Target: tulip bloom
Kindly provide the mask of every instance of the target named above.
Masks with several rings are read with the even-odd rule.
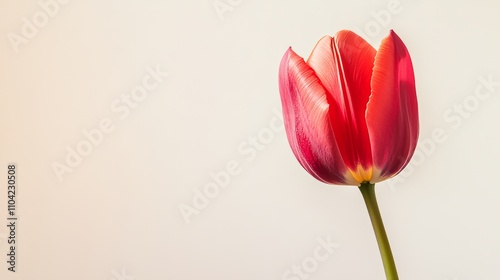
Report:
[[[366,205],[377,240],[386,275],[388,280],[399,280],[396,267],[375,196],[374,183],[387,179],[397,174],[407,165],[413,154],[416,147],[419,129],[417,101],[412,63],[407,49],[399,37],[392,31],[382,42],[378,52],[354,32],[340,31],[333,38],[326,36],[319,41],[306,62],[289,47],[282,60],[279,72],[279,85],[288,140],[293,152],[300,163],[312,176],[325,183],[347,185],[358,185]]]
[[[392,31],[382,42],[378,52],[363,39],[351,31],[344,30],[337,33],[333,38],[325,36],[317,44],[306,62],[290,48],[286,52],[281,62],[279,73],[279,86],[288,141],[294,154],[302,166],[315,178],[326,183],[342,185],[359,185],[364,182],[376,183],[392,177],[398,173],[408,164],[416,147],[419,131],[418,112],[413,67],[408,51],[401,39]]]

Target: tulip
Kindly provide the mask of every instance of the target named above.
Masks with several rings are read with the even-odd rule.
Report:
[[[350,31],[340,31],[333,38],[326,36],[319,41],[306,62],[289,47],[281,62],[279,73],[279,82],[285,126],[288,140],[294,154],[302,166],[315,178],[326,183],[342,185],[358,185],[365,181],[375,183],[390,178],[400,172],[408,163],[415,149],[419,131],[416,93],[412,63],[406,47],[393,30],[383,41],[378,52],[362,38]]]
[[[375,198],[374,184],[395,176],[408,164],[416,147],[419,131],[418,111],[414,75],[411,59],[408,51],[401,39],[391,30],[389,35],[383,39],[378,51],[363,39],[351,31],[342,30],[333,37],[325,36],[319,41],[306,62],[289,47],[282,59],[279,70],[279,86],[288,141],[295,156],[304,169],[318,180],[330,184],[359,186],[369,212],[379,245],[388,279],[397,279],[394,262],[390,263],[392,256]]]

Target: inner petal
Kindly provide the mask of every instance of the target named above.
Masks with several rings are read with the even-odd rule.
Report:
[[[339,31],[334,38],[324,37],[318,43],[307,62],[314,70],[327,91],[327,99],[330,105],[330,122],[336,138],[342,158],[353,176],[358,180],[369,181],[372,175],[372,162],[371,147],[365,117],[366,106],[371,92],[370,83],[376,50],[363,39],[351,31]]]

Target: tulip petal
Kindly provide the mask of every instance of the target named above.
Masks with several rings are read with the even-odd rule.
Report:
[[[344,30],[337,33],[333,39],[327,36],[321,39],[312,52],[308,62],[318,76],[328,93],[328,101],[331,106],[330,115],[331,124],[343,159],[347,166],[359,182],[370,181],[372,174],[372,152],[365,118],[366,106],[371,92],[370,83],[376,50],[369,44],[353,32]]]
[[[312,175],[320,181],[333,184],[357,184],[348,171],[341,156],[329,122],[329,106],[325,89],[312,69],[294,51],[290,47],[282,59],[279,72],[279,83],[285,126],[288,140],[294,154],[302,166]]]
[[[374,165],[377,170],[378,178],[373,178],[372,182],[378,182],[389,178],[397,174],[406,166],[414,152],[417,142],[419,130],[418,111],[414,75],[410,56],[404,44],[398,36],[391,30],[389,36],[384,39],[376,55],[371,83],[372,91],[366,111],[366,119],[370,136]]]

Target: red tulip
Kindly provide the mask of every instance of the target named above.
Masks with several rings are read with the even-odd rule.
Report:
[[[416,147],[419,131],[418,110],[413,69],[408,51],[401,39],[392,31],[382,42],[378,51],[363,39],[351,31],[344,30],[337,33],[333,38],[326,36],[319,41],[306,62],[289,47],[282,60],[279,71],[279,86],[288,141],[298,161],[309,173],[319,180],[330,184],[351,185],[359,185],[364,182],[376,183],[396,175],[408,164]]]

